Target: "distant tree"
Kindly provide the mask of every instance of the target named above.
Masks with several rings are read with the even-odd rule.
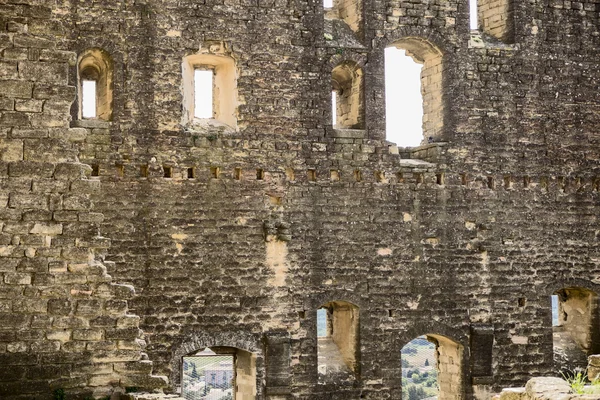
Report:
[[[191,374],[191,378],[194,379],[198,379],[199,377],[198,373],[197,372],[195,364],[191,364],[193,365],[193,368]]]
[[[408,400],[419,400],[423,399],[427,397],[427,395],[423,388],[412,385],[408,387]]]
[[[407,368],[411,366],[410,362],[405,358],[402,358],[401,360],[401,364],[403,368]]]
[[[424,365],[425,366],[429,366],[430,365],[428,359],[426,359]]]

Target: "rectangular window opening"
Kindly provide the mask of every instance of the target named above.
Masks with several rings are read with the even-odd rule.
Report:
[[[234,179],[237,180],[241,180],[242,176],[242,169],[240,168],[235,168],[234,171]]]
[[[264,170],[259,168],[259,169],[256,170],[256,179],[259,180],[264,180]]]
[[[187,170],[187,178],[190,179],[195,179],[195,168],[193,167],[189,167]]]
[[[313,182],[316,181],[316,170],[312,169],[309,169],[307,173],[308,173],[308,180]]]
[[[362,174],[360,170],[355,170],[354,173],[354,177],[357,183],[362,181]]]
[[[468,183],[468,178],[467,174],[464,174],[464,173],[460,175],[461,179],[461,184],[462,186],[466,186]]]
[[[323,6],[325,9],[329,9],[333,8],[333,0],[323,0]]]
[[[210,167],[210,169],[211,177],[214,179],[219,179],[220,175],[220,168],[218,167]]]
[[[124,177],[124,165],[122,164],[116,164],[116,169],[117,177],[121,177],[120,178]]]
[[[523,179],[523,184],[524,188],[528,188],[530,186],[531,182],[531,180],[529,176],[525,176]]]
[[[206,119],[213,118],[213,71],[211,70],[196,69],[194,75],[194,117]]]
[[[96,177],[100,176],[99,175],[99,165],[95,164],[91,166],[92,168],[91,176]]]
[[[172,167],[168,166],[163,166],[164,176],[164,178],[172,178]]]
[[[93,80],[82,80],[82,118],[96,118],[97,116],[96,86],[97,82]]]
[[[140,176],[145,178],[148,177],[148,165],[140,165]]]
[[[197,355],[191,356],[183,357],[182,386],[182,396],[187,399],[209,399],[234,398],[235,386],[235,363],[234,356],[230,355]]]
[[[487,180],[487,185],[489,189],[494,189],[495,186],[494,179],[493,177],[488,177]]]
[[[504,179],[504,185],[505,189],[509,190],[512,189],[512,180],[510,176],[505,176]]]
[[[470,28],[473,32],[473,30],[478,30],[478,1],[476,0],[469,0],[469,9],[470,17],[469,22]]]
[[[403,173],[399,172],[398,174],[397,172],[397,179],[398,183],[403,183],[405,182],[404,178]]]
[[[415,173],[414,176],[415,180],[417,184],[422,184],[424,182],[424,178],[422,173]]]
[[[552,326],[559,326],[559,302],[558,295],[551,295],[551,299],[552,317]]]
[[[332,91],[331,94],[331,107],[332,121],[332,125],[335,127],[337,123],[337,95],[336,91]]]
[[[438,173],[440,174],[436,174],[436,181],[437,185],[444,185],[444,174],[442,173]]]

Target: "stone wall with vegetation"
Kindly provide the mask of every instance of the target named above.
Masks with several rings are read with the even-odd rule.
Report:
[[[150,377],[150,365],[141,349],[141,329],[155,373],[172,377],[167,390],[177,391],[181,355],[215,345],[236,348],[256,354],[257,398],[338,399],[396,399],[401,391],[401,347],[424,333],[445,337],[462,351],[455,398],[472,398],[502,387],[524,384],[531,374],[551,374],[553,367],[550,295],[563,288],[578,287],[598,293],[600,264],[598,217],[600,174],[598,90],[600,36],[597,3],[541,0],[511,3],[511,44],[483,35],[477,42],[471,38],[467,0],[364,1],[359,36],[345,37],[342,27],[326,35],[322,3],[303,0],[218,1],[166,0],[7,0],[0,3],[0,398],[43,398],[59,387],[83,397],[104,394],[113,386],[161,387],[165,379]],[[443,122],[431,143],[418,149],[399,149],[385,141],[384,48],[395,43],[421,43],[438,48],[442,58]],[[200,51],[224,50],[236,63],[236,126],[182,124],[182,61]],[[318,384],[316,309],[333,301],[346,301],[359,308],[357,372],[351,384]],[[99,47],[112,58],[112,117],[110,121],[79,120],[77,55]],[[365,130],[331,129],[331,70],[346,59],[356,63],[364,74]]]

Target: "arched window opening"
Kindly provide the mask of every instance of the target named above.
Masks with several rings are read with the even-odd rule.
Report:
[[[87,50],[80,55],[78,63],[78,78],[79,118],[92,119],[94,118],[107,121],[111,120],[112,116],[113,100],[113,92],[112,88],[113,80],[113,65],[112,60],[108,54],[103,50],[95,48]]]
[[[597,315],[598,307],[598,295],[587,288],[571,287],[559,290],[551,297],[553,324],[553,344],[555,369],[567,373],[578,368],[586,369],[588,355],[595,354],[600,350],[600,326]]]
[[[402,400],[415,399],[436,398],[440,400],[457,400],[463,398],[462,375],[462,346],[448,338],[441,336],[428,334],[414,339],[404,346],[401,351],[402,373]]]
[[[182,362],[181,396],[187,400],[198,400],[203,399],[207,400],[218,399],[253,400],[256,396],[256,357],[251,353],[239,349],[227,347],[211,347],[183,357]]]
[[[201,53],[185,57],[182,64],[183,84],[183,111],[182,124],[186,125],[192,123],[221,123],[233,128],[237,128],[237,75],[234,59],[224,54]]]
[[[341,301],[335,301],[323,305],[317,312],[318,359],[318,374],[320,383],[352,381],[358,370],[359,328],[359,308],[350,303]]]
[[[332,122],[335,127],[345,129],[364,129],[364,106],[363,83],[363,71],[356,63],[350,62],[344,62],[335,67],[332,72]]]
[[[442,133],[443,124],[442,55],[439,49],[423,39],[417,38],[406,38],[395,43],[386,49],[385,56],[386,125],[386,138],[402,147],[412,147],[437,141]]]

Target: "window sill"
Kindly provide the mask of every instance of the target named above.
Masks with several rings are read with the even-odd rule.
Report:
[[[195,118],[185,126],[186,130],[194,132],[201,131],[217,131],[221,133],[232,133],[237,132],[235,128],[225,123],[215,119],[207,119]]]
[[[112,122],[103,120],[95,119],[80,119],[71,122],[71,127],[90,128],[98,128],[105,129],[110,128]]]

